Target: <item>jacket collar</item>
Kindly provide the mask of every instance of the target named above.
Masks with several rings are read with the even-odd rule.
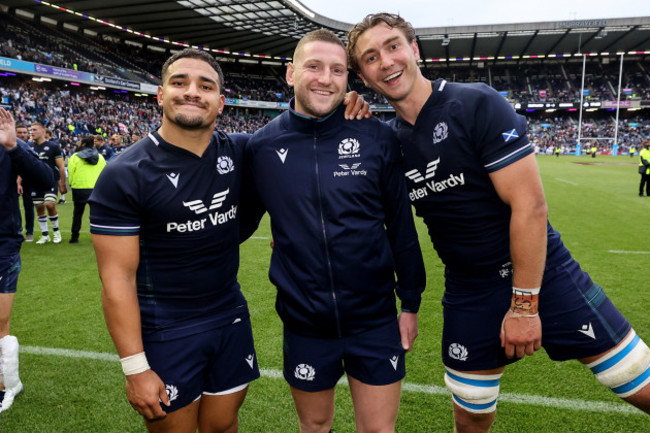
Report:
[[[329,114],[321,118],[312,118],[297,112],[294,108],[295,104],[295,98],[292,98],[289,104],[289,110],[288,121],[291,128],[301,132],[318,132],[327,135],[336,133],[344,119],[345,106],[342,104]]]

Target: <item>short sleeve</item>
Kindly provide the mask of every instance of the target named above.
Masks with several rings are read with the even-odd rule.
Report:
[[[107,165],[100,175],[89,200],[90,206],[90,231],[94,234],[122,236],[129,236],[138,235],[140,230],[140,212],[139,185],[135,173],[135,169],[116,163]]]

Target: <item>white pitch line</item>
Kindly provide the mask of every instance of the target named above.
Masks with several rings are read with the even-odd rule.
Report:
[[[575,186],[579,186],[579,184],[571,181],[559,178],[554,178],[558,181],[569,184]]]
[[[550,407],[569,410],[608,413],[616,413],[640,415],[646,414],[631,405],[573,399],[554,398],[535,395],[508,393],[501,393],[498,401],[511,403]],[[116,354],[53,348],[48,348],[24,345],[20,347],[20,352],[28,354],[57,356],[118,362],[119,358]],[[449,395],[448,390],[443,386],[417,384],[405,382],[402,386],[403,391],[435,395]],[[260,369],[261,375],[268,378],[279,379],[283,377],[282,371],[270,369]],[[339,381],[339,385],[348,385],[347,380],[344,378]]]
[[[610,250],[607,252],[611,253],[622,254],[650,254],[650,251],[636,251],[616,250]]]

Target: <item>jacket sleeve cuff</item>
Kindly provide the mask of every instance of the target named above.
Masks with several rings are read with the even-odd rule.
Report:
[[[401,311],[406,312],[414,313],[418,313],[420,307],[421,301],[421,297],[419,293],[418,293],[416,298],[407,297],[403,297],[404,295],[402,292],[400,297],[401,301]],[[398,292],[398,297],[400,294]]]

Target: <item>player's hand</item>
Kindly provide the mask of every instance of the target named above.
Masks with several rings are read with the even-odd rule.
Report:
[[[23,195],[24,190],[23,189],[22,185],[20,184],[18,184],[17,187],[17,194],[20,195],[18,196]]]
[[[418,318],[417,313],[402,312],[399,317],[398,321],[400,334],[401,338],[401,342],[404,350],[408,352],[412,350],[414,342],[418,335]]]
[[[369,118],[372,116],[372,112],[370,110],[370,106],[364,99],[362,95],[360,95],[355,91],[351,91],[346,94],[343,103],[346,107],[344,115],[346,119],[351,120],[355,119],[359,120],[363,118]]]
[[[509,309],[503,319],[500,333],[501,345],[505,350],[505,353],[508,358],[516,357],[521,359],[525,355],[532,355],[541,348],[542,333],[540,315],[528,316],[516,313]]]
[[[59,182],[59,188],[60,194],[64,194],[67,193],[67,187],[65,183],[66,182]]]
[[[168,396],[164,384],[160,378],[153,370],[149,369],[141,373],[126,376],[126,392],[128,400],[133,408],[148,421],[164,418],[166,414],[160,406],[160,401],[167,406],[170,405]]]
[[[17,144],[16,136],[15,131],[15,122],[13,117],[11,113],[3,108],[0,108],[0,144],[4,149],[8,151],[13,149]]]

